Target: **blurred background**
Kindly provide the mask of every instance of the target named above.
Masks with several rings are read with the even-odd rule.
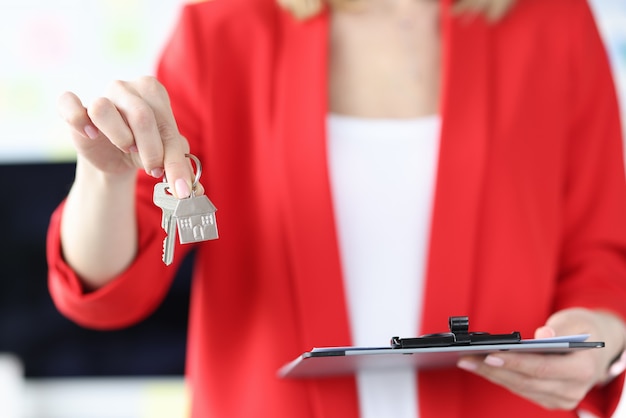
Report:
[[[0,0],[0,176],[5,194],[0,212],[4,224],[0,230],[0,385],[0,415],[4,418],[118,418],[175,418],[186,416],[187,404],[183,379],[189,284],[189,258],[185,263],[163,305],[147,321],[123,331],[99,332],[82,329],[60,316],[52,304],[46,286],[45,236],[50,214],[67,193],[72,180],[74,155],[63,124],[56,114],[56,98],[65,90],[75,91],[88,102],[102,93],[111,80],[130,79],[153,72],[158,55],[178,16],[182,0]],[[591,0],[609,52],[626,122],[626,0]],[[615,417],[626,418],[624,401]]]
[[[1,418],[183,417],[187,407],[183,381],[188,306],[189,276],[188,261],[178,275],[163,305],[145,322],[121,331],[99,332],[81,328],[61,316],[53,306],[46,287],[45,236],[50,214],[67,193],[74,174],[74,155],[62,122],[56,112],[56,99],[65,90],[75,91],[88,102],[102,93],[113,79],[131,79],[153,72],[158,55],[176,20],[183,0],[0,0],[0,172],[6,196],[0,209],[0,216],[7,221],[0,231],[0,386],[0,414]]]

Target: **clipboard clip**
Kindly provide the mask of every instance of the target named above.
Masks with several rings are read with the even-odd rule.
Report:
[[[449,326],[450,332],[443,333],[429,334],[414,338],[402,338],[395,336],[391,338],[391,347],[397,349],[417,348],[440,347],[456,346],[475,345],[484,345],[503,344],[520,343],[521,339],[521,333],[516,331],[509,334],[492,334],[484,332],[469,332],[469,318],[466,316],[451,316],[449,319]]]

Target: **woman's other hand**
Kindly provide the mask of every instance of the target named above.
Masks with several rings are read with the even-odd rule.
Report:
[[[613,376],[609,373],[610,365],[625,348],[626,338],[626,328],[623,322],[615,315],[603,312],[579,308],[574,308],[557,312],[549,318],[545,325],[536,330],[534,338],[541,338],[580,334],[590,334],[589,341],[604,341],[607,345],[601,349],[580,350],[563,355],[502,352],[491,354],[485,357],[464,357],[458,363],[459,367],[479,375],[527,399],[548,409],[574,410],[593,386],[609,381]]]

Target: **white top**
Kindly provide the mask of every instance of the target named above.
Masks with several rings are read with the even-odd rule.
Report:
[[[440,118],[436,116],[413,119],[364,119],[331,114],[327,118],[329,171],[353,344],[360,346],[387,346],[392,335],[409,337],[417,335],[420,322],[424,277],[439,145]],[[414,418],[418,416],[416,378],[412,370],[361,372],[356,374],[361,418],[393,417],[398,418]]]

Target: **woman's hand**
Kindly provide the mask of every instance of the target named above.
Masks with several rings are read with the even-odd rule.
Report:
[[[623,322],[613,314],[581,308],[575,308],[557,312],[549,318],[545,326],[538,328],[535,333],[535,338],[541,338],[579,334],[590,334],[589,341],[605,341],[605,348],[576,351],[565,355],[518,353],[508,353],[502,352],[491,354],[484,358],[472,357],[464,357],[458,363],[459,367],[477,374],[527,399],[548,409],[573,410],[595,385],[608,381],[611,377],[608,372],[611,362],[624,350],[626,341],[626,328]]]
[[[192,165],[185,154],[189,152],[189,143],[179,133],[165,88],[154,77],[144,77],[132,82],[115,81],[105,94],[86,108],[76,95],[68,92],[60,97],[58,106],[61,116],[67,121],[77,153],[76,176],[64,207],[61,223],[61,241],[64,259],[81,278],[86,289],[97,289],[107,284],[130,265],[138,253],[138,226],[135,207],[135,184],[137,170],[141,168],[156,179],[166,175],[174,195],[181,198],[190,196],[194,177]],[[194,191],[198,196],[205,191],[198,183]]]
[[[80,160],[86,161],[94,168],[109,178],[134,176],[137,169],[142,169],[155,178],[159,178],[166,174],[177,196],[181,198],[189,196],[193,175],[192,168],[185,154],[189,152],[189,146],[185,138],[180,135],[171,109],[168,95],[164,87],[154,77],[143,77],[133,82],[119,81],[113,82],[104,96],[97,99],[86,108],[75,94],[67,92],[60,97],[58,105],[59,112],[72,129],[72,138]]]

